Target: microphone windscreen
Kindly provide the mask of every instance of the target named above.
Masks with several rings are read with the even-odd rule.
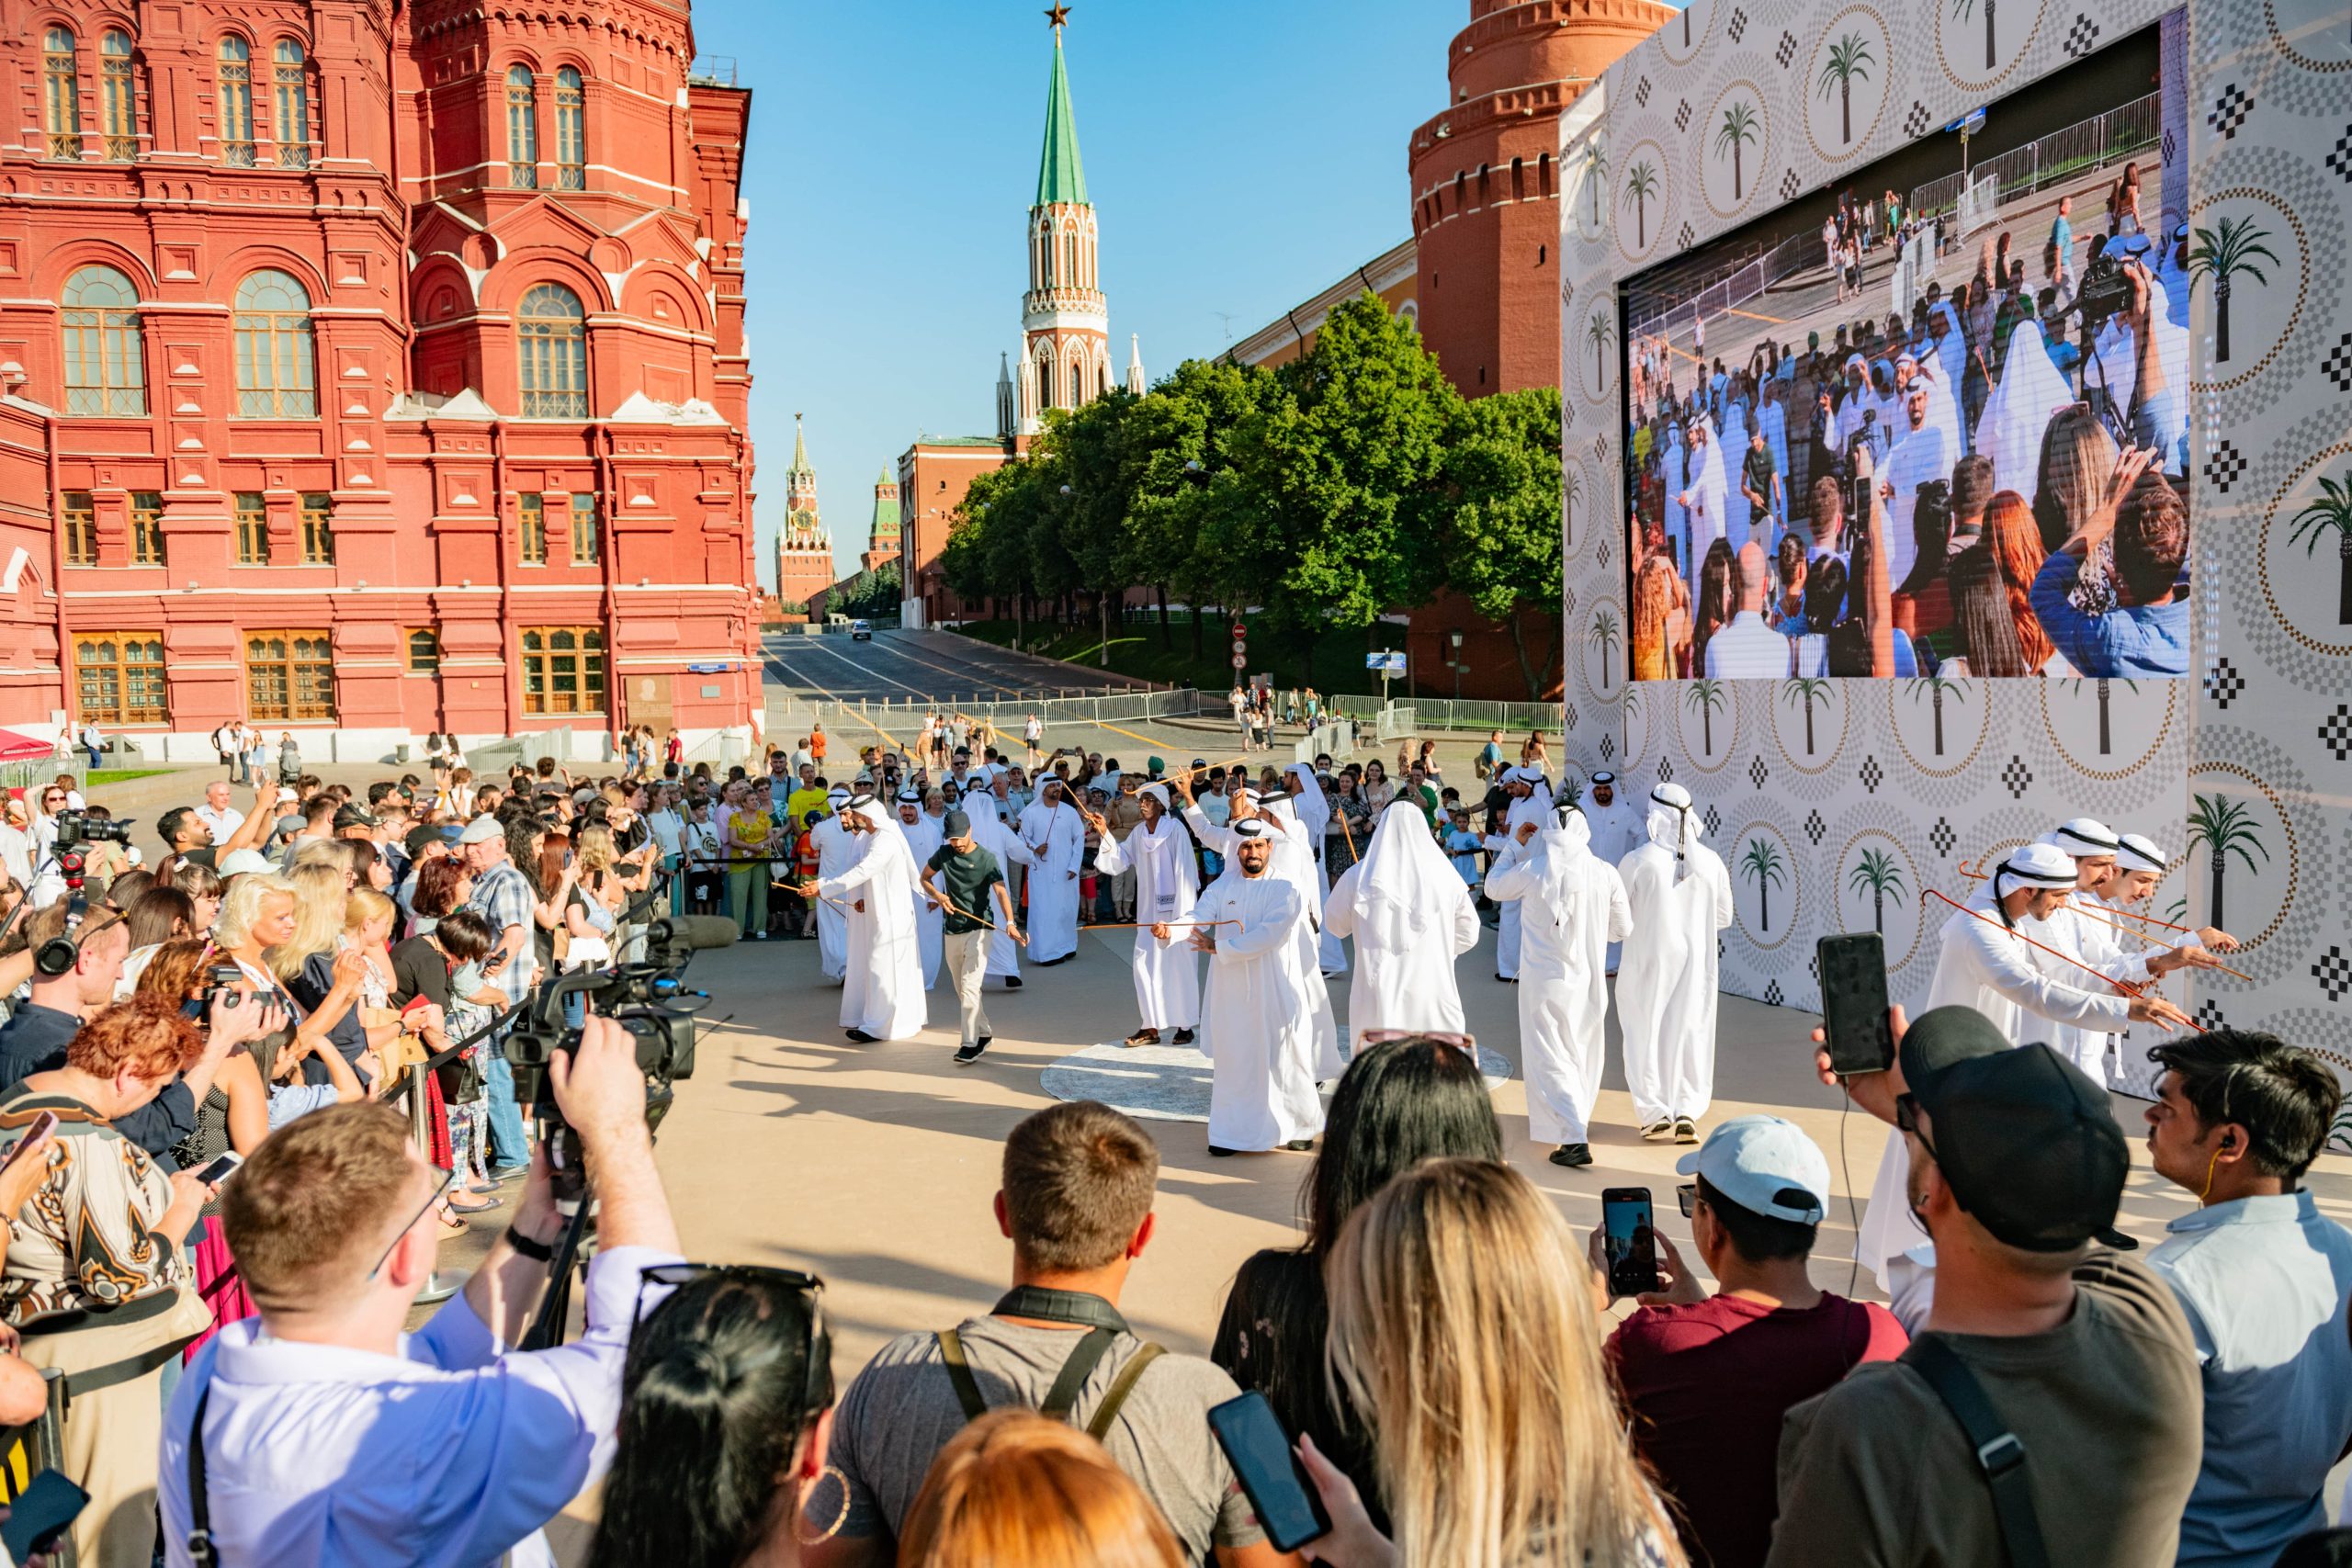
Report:
[[[682,938],[694,951],[731,946],[740,939],[740,930],[735,921],[722,917],[683,915],[655,922],[650,934],[655,942]]]

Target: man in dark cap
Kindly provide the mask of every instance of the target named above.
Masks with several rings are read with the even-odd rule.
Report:
[[[1906,1031],[1897,1012],[1898,1062],[1891,1070],[1849,1078],[1858,1102],[1896,1122],[1910,1155],[1907,1201],[1936,1243],[1934,1301],[1911,1348],[1898,1361],[1859,1368],[1841,1383],[1790,1410],[1781,1445],[1778,1519],[1769,1564],[2028,1562],[2127,1568],[2175,1561],[2182,1513],[2200,1465],[2202,1394],[2196,1346],[2172,1292],[2146,1268],[2110,1250],[2130,1153],[2102,1089],[2046,1044],[2011,1046],[2000,1029],[1972,1008],[1935,1008]]]
[[[999,930],[1024,947],[1027,940],[1014,921],[1012,903],[998,858],[975,840],[970,815],[959,808],[946,811],[942,822],[943,841],[925,862],[921,877],[922,891],[943,915],[943,956],[958,1000],[961,1043],[954,1059],[959,1066],[976,1063],[992,1041],[992,1030],[985,1010],[983,989],[992,936]],[[987,916],[995,915],[993,930]]]

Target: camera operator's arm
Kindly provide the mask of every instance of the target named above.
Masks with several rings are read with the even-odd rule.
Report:
[[[1870,640],[1871,675],[1877,678],[1891,678],[1894,673],[1893,636],[1892,583],[1886,541],[1886,516],[1881,486],[1871,479],[1876,461],[1869,447],[1863,446],[1855,449],[1856,477],[1863,481],[1869,502],[1865,525],[1870,545],[1869,571],[1860,585],[1865,623]]]
[[[273,777],[265,782],[257,773],[254,784],[254,799],[244,819],[228,840],[215,843],[215,863],[238,849],[260,849],[277,817],[277,785]]]

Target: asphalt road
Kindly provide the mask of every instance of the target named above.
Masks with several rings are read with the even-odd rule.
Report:
[[[852,642],[845,633],[768,636],[763,640],[765,671],[771,689],[780,686],[838,700],[906,703],[913,698],[947,704],[1140,689],[1126,678],[998,648],[954,633],[933,630],[881,629],[867,642]]]

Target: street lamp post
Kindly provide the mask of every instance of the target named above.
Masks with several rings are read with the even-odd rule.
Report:
[[[1450,630],[1448,636],[1453,656],[1449,662],[1454,673],[1454,699],[1457,704],[1461,699],[1461,686],[1463,674],[1467,666],[1460,656],[1465,635],[1460,628]]]

